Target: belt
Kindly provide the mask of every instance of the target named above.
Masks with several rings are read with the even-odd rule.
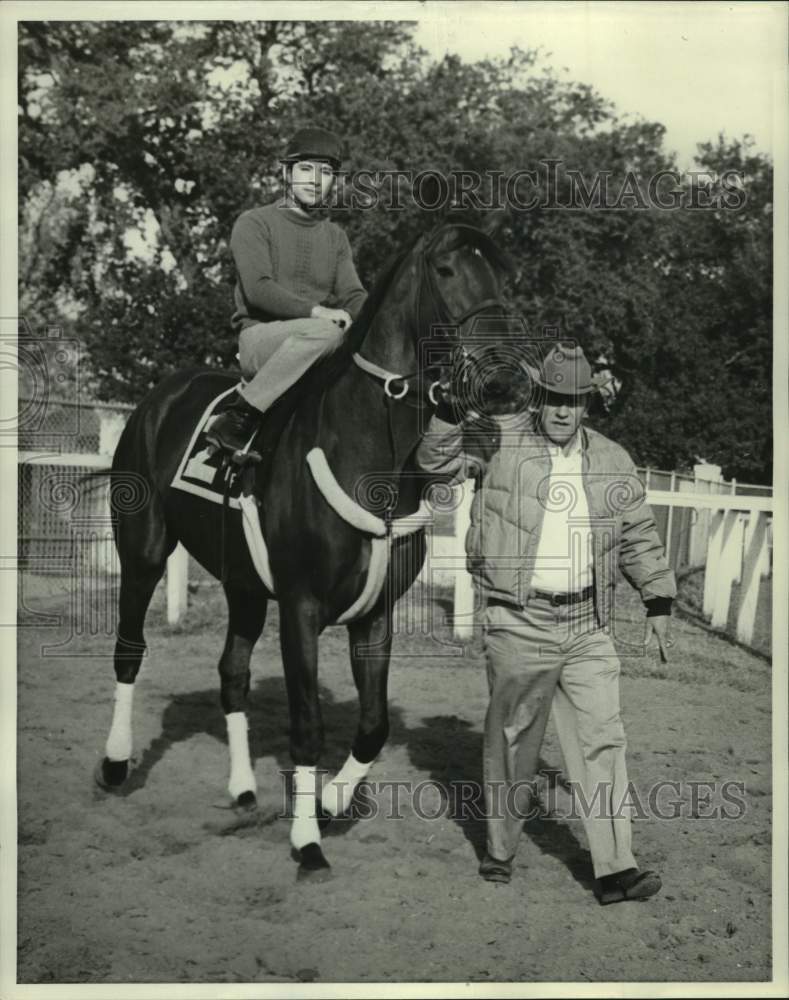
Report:
[[[538,599],[547,601],[554,607],[579,603],[592,598],[594,591],[594,587],[590,586],[581,591],[570,593],[555,592],[551,593],[535,590],[530,590],[527,600]],[[509,608],[522,609],[524,606],[515,601],[509,601],[497,598],[489,598],[487,606],[501,606]]]

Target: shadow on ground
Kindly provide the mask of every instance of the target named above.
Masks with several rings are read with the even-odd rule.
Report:
[[[447,812],[474,850],[478,860],[484,855],[486,835],[482,764],[482,734],[467,721],[453,715],[425,716],[422,725],[408,727],[398,706],[390,703],[390,747],[404,747],[414,768],[425,773],[447,793]],[[226,727],[216,688],[172,696],[162,714],[160,734],[151,741],[138,758],[127,782],[116,794],[127,797],[144,787],[153,770],[174,745],[205,733],[226,745]],[[250,752],[253,761],[270,756],[287,777],[292,771],[288,737],[289,717],[285,684],[281,678],[268,677],[258,680],[249,696],[248,709]],[[588,889],[594,881],[589,857],[567,825],[540,810],[538,816],[526,820],[523,831],[544,854],[560,859],[576,880]],[[326,746],[320,762],[322,768],[334,774],[347,758],[359,710],[356,698],[337,701],[329,688],[321,685],[320,694]],[[357,816],[330,824],[324,833],[329,836],[343,835],[359,821]],[[541,759],[539,768],[549,782],[556,782],[557,774]],[[224,832],[231,833],[248,824],[229,824]],[[271,822],[273,817],[260,816],[257,824]]]

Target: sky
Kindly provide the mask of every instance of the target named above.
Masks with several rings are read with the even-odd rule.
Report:
[[[598,93],[615,104],[619,116],[631,115],[662,123],[666,128],[665,149],[676,152],[679,169],[692,169],[697,142],[715,140],[721,131],[730,139],[751,135],[758,150],[772,155],[787,123],[786,58],[788,4],[777,2],[635,2],[517,0],[509,3],[490,0],[427,0],[418,4],[409,0],[334,0],[283,2],[138,2],[132,10],[124,3],[75,1],[68,4],[70,17],[104,19],[141,17],[207,20],[218,16],[247,20],[305,19],[418,20],[414,40],[438,60],[449,51],[468,61],[508,55],[511,46],[542,50],[537,68],[548,67],[570,80],[590,84]],[[11,2],[4,7],[35,12],[37,17],[62,16],[64,5]],[[150,218],[145,235],[129,233],[131,251],[145,253],[156,225]]]
[[[722,131],[731,139],[751,133],[760,151],[773,153],[775,125],[785,130],[785,97],[782,83],[786,49],[787,5],[772,3],[564,3],[459,3],[452,12],[440,4],[424,4],[415,39],[436,58],[449,51],[471,61],[490,56],[506,55],[513,44],[525,49],[541,47],[553,54],[541,57],[541,65],[550,65],[559,73],[566,67],[568,79],[592,85],[603,97],[613,101],[620,113],[633,113],[666,126],[665,146],[677,153],[680,168],[691,168],[697,142],[713,139]],[[782,102],[781,118],[777,115],[776,94]]]
[[[415,38],[433,57],[441,58],[448,50],[470,61],[490,56],[507,56],[511,45],[545,50],[540,63],[560,72],[565,68],[567,79],[589,84],[615,104],[620,115],[631,113],[666,126],[665,147],[677,153],[680,169],[691,168],[697,142],[716,139],[719,131],[734,139],[750,132],[759,151],[773,153],[787,123],[786,60],[788,5],[778,0],[739,0],[729,3],[686,0],[679,2],[596,0],[512,0],[503,3],[498,0],[336,0],[189,2],[139,1],[132,6],[115,2],[23,3],[7,0],[0,7],[9,14],[62,17],[66,7],[71,18],[143,18],[276,20],[287,19],[419,20]]]

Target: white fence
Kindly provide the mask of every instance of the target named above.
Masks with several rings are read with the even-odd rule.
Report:
[[[669,557],[674,512],[689,510],[697,514],[691,525],[688,565],[705,567],[703,611],[713,627],[724,629],[727,625],[733,585],[740,583],[740,597],[736,623],[736,638],[749,645],[753,638],[761,579],[771,573],[769,539],[773,503],[772,496],[735,495],[731,483],[722,482],[718,466],[699,465],[695,467],[695,478],[688,483],[696,488],[682,491],[647,488],[647,501],[655,508],[666,508],[668,512],[665,534]],[[457,638],[471,638],[474,626],[475,596],[473,584],[469,575],[462,571],[455,574],[454,628]],[[464,493],[459,504],[456,529],[449,548],[457,564],[463,557],[463,546],[473,493],[473,481],[469,480],[461,488]]]
[[[703,611],[714,627],[726,628],[733,585],[740,583],[740,597],[736,623],[736,637],[747,645],[753,637],[760,581],[770,573],[769,541],[773,498],[768,495],[738,495],[736,491],[750,488],[722,481],[719,466],[696,465],[693,476],[642,469],[649,501],[657,514],[664,512],[661,528],[671,565],[706,566]],[[475,598],[472,581],[465,569],[464,543],[473,493],[471,480],[459,488],[453,533],[430,538],[428,565],[420,577],[426,583],[446,582],[454,586],[454,631],[459,638],[469,638],[474,628]],[[19,452],[20,469],[32,476],[35,470],[72,469],[76,477],[84,471],[109,471],[110,462],[125,415],[109,410],[101,412],[97,431],[100,454],[55,454],[39,451]],[[117,557],[112,540],[108,495],[105,488],[78,516],[72,510],[70,531],[76,523],[93,548],[93,563],[108,574],[118,573]],[[167,562],[167,620],[174,625],[187,609],[189,557],[180,544]],[[23,485],[24,477],[20,474],[20,514],[40,504],[35,489]],[[52,522],[58,520],[57,503],[42,512],[45,523],[38,526],[40,533],[53,532]],[[663,481],[670,489],[655,488],[654,484]],[[768,492],[766,487],[751,487],[751,491]],[[60,516],[61,532],[65,524]]]

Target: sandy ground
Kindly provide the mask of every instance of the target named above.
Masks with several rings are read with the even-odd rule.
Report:
[[[62,595],[44,597],[28,584],[19,660],[19,982],[599,981],[762,980],[770,977],[770,665],[686,623],[677,622],[679,649],[671,665],[659,665],[656,655],[623,657],[623,710],[628,735],[630,777],[644,794],[659,781],[743,782],[742,815],[735,819],[705,819],[705,802],[692,804],[687,783],[682,789],[683,814],[674,820],[637,819],[633,843],[642,865],[660,869],[665,889],[650,901],[600,908],[592,893],[592,872],[580,822],[546,818],[528,822],[510,886],[487,884],[476,873],[485,830],[480,820],[453,820],[433,785],[426,785],[421,804],[436,819],[422,818],[407,805],[400,820],[384,817],[391,792],[378,791],[372,817],[335,824],[324,840],[333,875],[326,883],[298,882],[283,818],[283,771],[289,768],[286,701],[277,643],[276,608],[255,654],[249,716],[261,808],[250,824],[227,808],[227,757],[216,670],[225,624],[222,594],[202,587],[182,628],[164,625],[160,594],[149,618],[149,653],[138,682],[135,709],[135,772],[125,796],[105,796],[91,778],[106,738],[114,682],[105,607],[78,608]],[[453,649],[446,628],[437,624],[435,639],[419,632],[425,624],[403,613],[390,675],[392,735],[370,779],[441,782],[479,781],[486,692],[480,643]],[[334,628],[323,639],[321,669],[327,741],[324,766],[338,768],[350,747],[357,714],[344,629]],[[624,602],[623,635],[634,637],[641,627],[641,612],[629,598]],[[546,767],[561,768],[561,757],[551,731],[543,753]],[[441,605],[424,605],[441,621]],[[74,621],[84,633],[69,637]]]

